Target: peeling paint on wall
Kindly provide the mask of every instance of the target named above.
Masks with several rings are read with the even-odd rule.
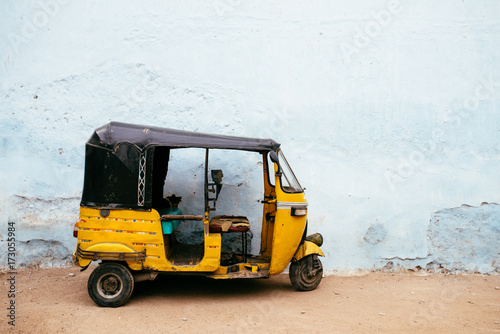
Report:
[[[0,219],[2,223],[0,235],[1,240],[0,267],[7,266],[7,252],[3,251],[6,246],[6,230],[7,222],[14,222],[16,230],[15,234],[16,242],[16,263],[18,267],[38,266],[45,267],[67,265],[71,263],[71,255],[74,250],[75,241],[72,235],[73,226],[78,221],[79,205],[80,198],[73,197],[67,198],[56,198],[49,200],[38,198],[15,195],[8,198],[4,203],[4,207],[0,211]]]
[[[480,207],[473,207],[465,204],[460,207],[440,210],[433,214],[428,231],[430,257],[433,261],[429,265],[449,271],[461,271],[487,273],[500,272],[500,205],[493,203],[483,203]]]
[[[20,241],[17,245],[17,256],[18,254],[17,262],[19,267],[50,267],[67,266],[72,263],[72,256],[73,250],[66,247],[61,241],[53,240],[32,239],[27,241]]]
[[[364,237],[364,241],[372,245],[376,245],[384,240],[387,234],[387,232],[384,227],[384,226],[378,223],[370,226],[366,233]]]
[[[427,255],[420,257],[383,257],[373,269],[378,269],[394,271],[411,269],[416,270],[424,269],[430,271],[458,273],[462,272],[492,274],[500,272],[500,205],[493,203],[482,203],[481,206],[475,207],[468,205],[463,205],[459,207],[439,210],[433,213],[427,231]],[[381,234],[381,227],[373,228],[373,224],[367,232],[368,239],[372,245],[376,245],[381,240],[376,236]]]

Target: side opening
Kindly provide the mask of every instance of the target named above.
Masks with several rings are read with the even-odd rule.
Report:
[[[156,147],[155,152],[153,171],[153,194],[154,208],[159,212],[160,216],[169,215],[181,216],[175,219],[168,219],[162,220],[162,228],[164,236],[165,251],[167,259],[174,265],[195,265],[203,260],[204,252],[204,228],[202,218],[204,214],[204,168],[205,150],[196,148],[181,148],[180,149]],[[198,220],[191,216],[200,216]]]

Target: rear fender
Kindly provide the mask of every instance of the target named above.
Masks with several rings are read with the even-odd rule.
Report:
[[[75,264],[81,267],[85,267],[89,265],[93,260],[111,260],[115,261],[127,262],[128,266],[133,270],[138,270],[142,269],[142,264],[137,261],[126,261],[129,259],[140,253],[125,244],[105,242],[101,243],[95,244],[85,249],[84,252],[88,255],[83,258],[79,255],[79,251],[73,253],[73,260]],[[88,258],[89,252],[96,254],[94,258]],[[106,253],[110,254],[110,258],[107,258]]]

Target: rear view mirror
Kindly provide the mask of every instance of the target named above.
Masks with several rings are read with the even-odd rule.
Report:
[[[269,154],[270,159],[273,163],[277,164],[278,167],[277,172],[278,173],[277,175],[281,172],[280,170],[279,159],[277,153],[273,151],[270,151]]]
[[[223,174],[222,170],[211,170],[211,172],[212,180],[213,180],[215,184],[220,185],[222,182]]]
[[[214,183],[212,184],[208,184],[208,186],[212,186],[212,187],[215,185],[215,194],[216,194],[214,202],[214,209],[215,207],[215,203],[217,200],[219,195],[222,188],[222,182],[223,174],[222,170],[211,170],[211,173],[212,179]],[[213,189],[208,191],[214,192],[212,191],[214,191]]]
[[[273,163],[278,163],[279,159],[277,154],[275,153],[277,152],[271,151],[270,152],[270,158]]]

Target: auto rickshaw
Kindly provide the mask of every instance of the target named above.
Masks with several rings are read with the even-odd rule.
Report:
[[[298,290],[306,291],[315,289],[321,281],[324,270],[318,256],[325,256],[320,248],[324,240],[319,233],[307,236],[307,202],[302,189],[278,144],[273,140],[217,135],[113,122],[97,128],[86,144],[85,175],[80,211],[80,220],[75,224],[74,235],[78,241],[73,257],[74,263],[85,270],[93,260],[100,262],[88,279],[88,292],[93,301],[101,307],[117,307],[124,304],[131,295],[136,282],[155,279],[158,273],[199,274],[216,279],[249,278],[264,278],[283,272],[290,262],[289,274],[292,285]],[[245,151],[260,155],[264,184],[261,221],[251,221],[245,216],[213,215],[222,186],[223,171],[209,169],[209,154],[212,150]],[[171,152],[190,148],[202,149],[204,177],[204,212],[193,212],[188,208],[179,209],[179,197],[173,196],[164,197],[164,189]],[[183,244],[176,239],[176,227],[192,222],[202,225],[203,242],[199,244]],[[221,236],[226,233],[240,233],[242,242],[241,253],[222,254]],[[261,231],[260,255],[247,254],[247,234],[259,223]]]

